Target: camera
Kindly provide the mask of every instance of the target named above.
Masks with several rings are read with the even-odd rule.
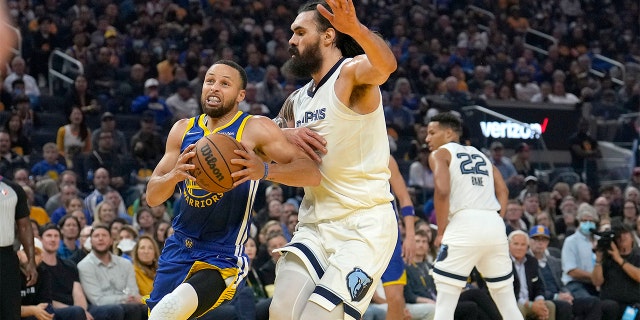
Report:
[[[611,244],[615,236],[615,232],[611,230],[607,230],[599,232],[595,229],[591,229],[592,233],[593,234],[599,237],[597,241],[596,249],[597,251],[601,251],[606,253],[611,247]]]

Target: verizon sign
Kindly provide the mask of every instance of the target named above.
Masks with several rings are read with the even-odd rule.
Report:
[[[521,139],[538,139],[546,130],[548,123],[548,118],[545,118],[542,124],[536,123],[531,123],[525,126],[518,123],[508,122],[504,122],[490,121],[492,122],[481,121],[480,126],[483,136],[487,138],[498,138]]]

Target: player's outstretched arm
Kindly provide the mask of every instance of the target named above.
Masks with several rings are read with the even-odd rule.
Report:
[[[447,149],[439,149],[432,152],[429,157],[429,164],[433,171],[434,175],[434,206],[437,220],[438,230],[437,236],[434,244],[438,247],[448,224],[448,219],[450,204],[450,190],[451,192],[449,166],[451,155]]]
[[[188,146],[181,154],[180,149],[182,138],[189,120],[184,119],[175,123],[171,130],[167,139],[166,148],[166,152],[156,167],[147,185],[147,202],[150,207],[156,206],[163,203],[173,195],[176,184],[185,179],[189,179],[195,182],[195,178],[187,171],[196,168],[189,161],[195,154],[194,145]]]
[[[333,14],[321,5],[317,7],[320,14],[327,18],[335,29],[350,36],[363,48],[366,56],[361,55],[355,58],[353,62],[355,68],[354,77],[354,85],[361,85],[365,84],[376,85],[381,85],[387,80],[390,74],[396,70],[397,64],[395,57],[393,53],[383,38],[370,31],[367,27],[360,23],[356,15],[356,11],[352,0],[327,0],[327,4],[331,7]]]
[[[402,243],[402,256],[406,264],[412,263],[415,255],[415,232],[414,228],[415,220],[415,214],[412,201],[406,186],[405,180],[402,176],[395,158],[392,155],[389,159],[389,167],[391,174],[389,181],[393,192],[398,199],[401,214],[405,227],[405,238]]]
[[[246,168],[233,173],[234,180],[240,178],[234,185],[238,185],[248,180],[258,180],[263,179],[293,186],[314,186],[320,183],[321,176],[317,164],[299,148],[288,142],[281,129],[269,118],[254,115],[248,122],[245,128],[241,142],[248,151],[236,150],[236,153],[245,159],[232,159],[230,163],[242,165]],[[268,169],[264,170],[266,161]]]

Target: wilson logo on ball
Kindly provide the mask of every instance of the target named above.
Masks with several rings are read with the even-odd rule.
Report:
[[[220,181],[224,180],[224,176],[216,165],[217,159],[213,154],[211,149],[209,145],[205,144],[200,150],[202,154],[205,158],[205,161],[218,181]]]

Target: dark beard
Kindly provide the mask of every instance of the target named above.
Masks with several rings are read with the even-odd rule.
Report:
[[[297,49],[297,47],[291,47],[288,52],[295,56],[291,58],[284,64],[284,69],[297,78],[310,78],[312,74],[320,70],[322,63],[322,57],[320,53],[320,43],[319,41],[306,49],[301,54]]]
[[[208,108],[204,107],[206,102],[202,101],[203,109],[203,113],[205,113],[208,117],[213,118],[220,118],[227,114],[233,109],[235,105],[235,101],[231,101],[229,102],[223,103],[221,107],[217,108]]]

